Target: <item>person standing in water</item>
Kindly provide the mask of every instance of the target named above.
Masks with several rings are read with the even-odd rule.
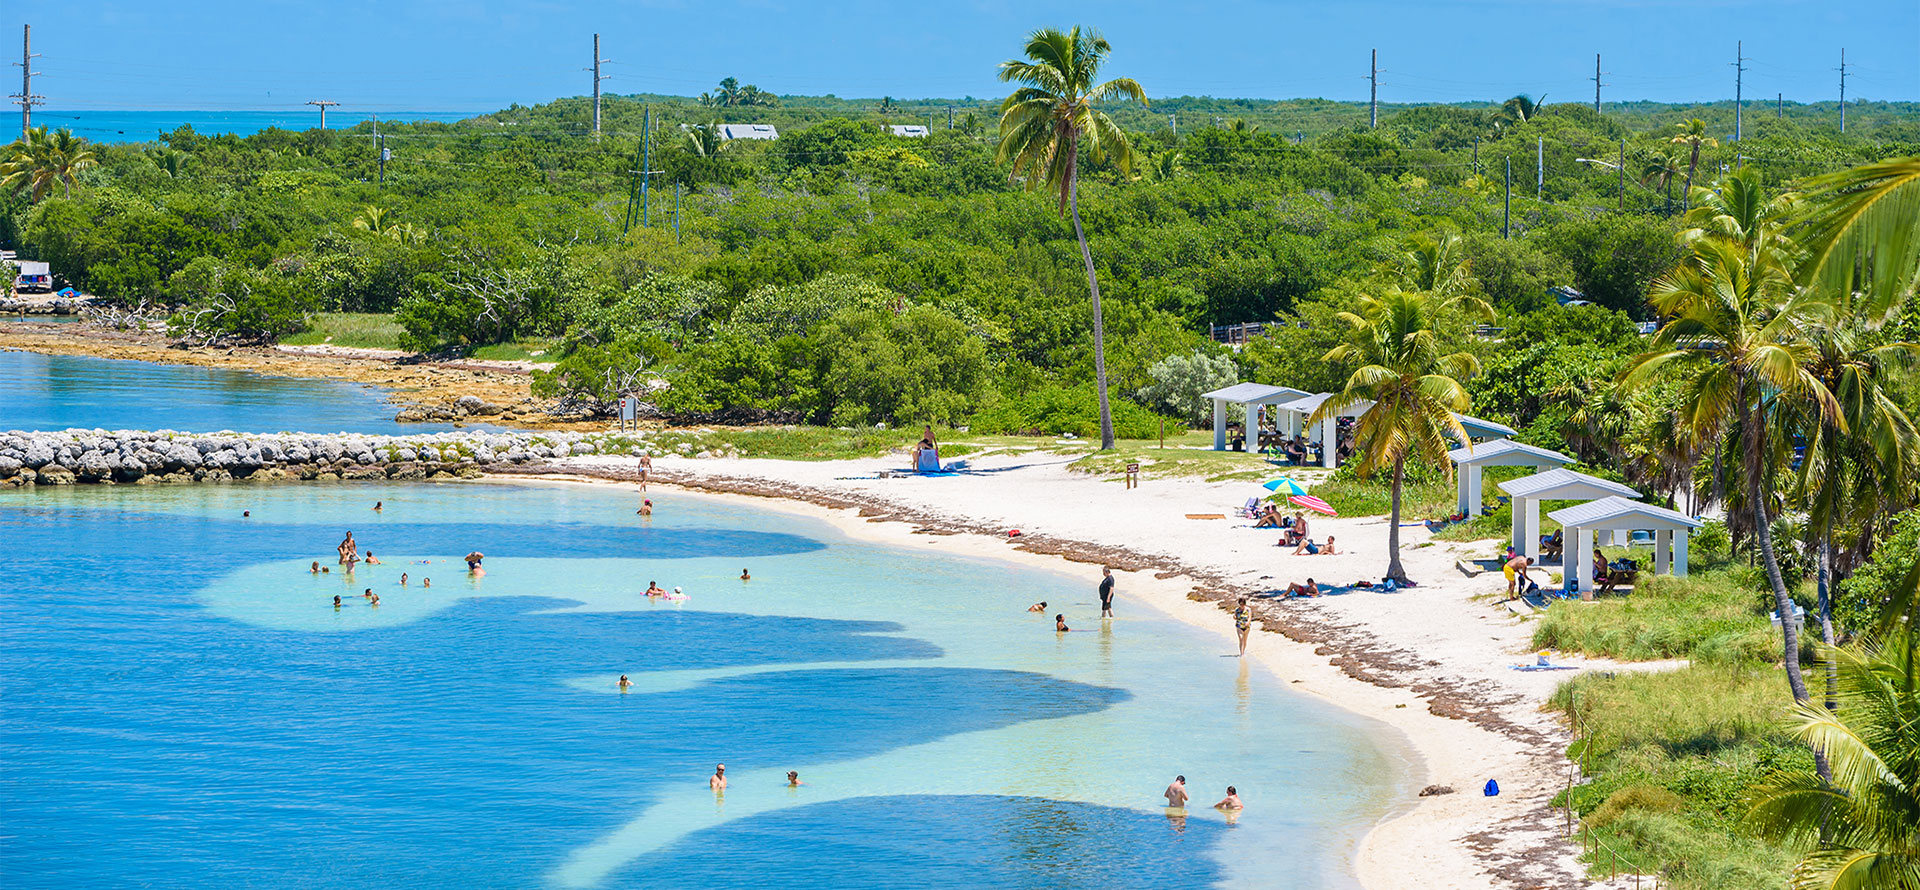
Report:
[[[624,694],[632,685],[627,675],[622,674],[617,682],[617,688]]]
[[[1056,622],[1056,632],[1059,633],[1069,632],[1070,630],[1064,619],[1064,614],[1056,614],[1055,618]]]
[[[357,544],[354,540],[352,532],[348,531],[340,545],[336,548],[339,556],[339,564],[347,566],[350,572],[354,563],[359,562]]]
[[[1240,657],[1244,657],[1247,645],[1252,618],[1252,614],[1248,598],[1243,596],[1239,599],[1233,616],[1238,637]]]
[[[1113,616],[1111,608],[1114,592],[1115,584],[1110,567],[1103,567],[1103,577],[1098,589],[1101,608],[1101,618],[1110,620]]]
[[[376,503],[372,509],[376,512],[381,512],[383,509],[383,501],[376,501]]]
[[[1179,775],[1167,788],[1163,794],[1166,799],[1168,807],[1176,809],[1184,808],[1189,800],[1189,796],[1184,785],[1184,775]]]
[[[791,788],[798,787],[805,784],[799,780],[797,771],[790,771],[787,773],[788,785]]]
[[[1238,811],[1244,809],[1243,804],[1237,794],[1235,786],[1228,786],[1226,796],[1212,807],[1224,811]]]
[[[636,512],[637,515],[648,516],[652,515],[653,507],[650,499],[643,499],[643,503]]]
[[[740,576],[740,580],[745,581],[751,581],[749,570],[744,567]]]
[[[727,780],[725,776],[725,765],[722,763],[716,765],[715,771],[709,782],[711,790],[717,793],[723,793],[727,786]]]

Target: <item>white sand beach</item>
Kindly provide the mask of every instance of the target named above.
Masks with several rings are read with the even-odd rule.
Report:
[[[1558,684],[1584,669],[1661,669],[1666,663],[1628,665],[1555,653],[1551,660],[1577,670],[1524,672],[1512,666],[1533,663],[1532,625],[1496,602],[1505,582],[1497,571],[1470,578],[1455,565],[1464,557],[1489,555],[1499,545],[1437,542],[1417,523],[1402,528],[1403,561],[1419,587],[1389,593],[1354,588],[1315,598],[1254,597],[1265,630],[1249,645],[1249,655],[1301,692],[1378,720],[1399,734],[1418,758],[1415,787],[1448,786],[1455,792],[1389,802],[1394,810],[1361,843],[1354,868],[1366,888],[1569,887],[1603,886],[1584,877],[1576,844],[1563,840],[1565,814],[1548,804],[1569,779],[1565,730],[1541,706]],[[976,458],[965,476],[880,476],[905,465],[903,457],[824,462],[656,457],[653,478],[659,483],[730,497],[779,498],[761,503],[820,516],[855,535],[914,547],[1057,565],[1059,559],[1113,564],[1120,579],[1117,610],[1132,598],[1231,640],[1231,600],[1242,593],[1270,593],[1312,576],[1325,588],[1383,576],[1387,527],[1385,518],[1314,518],[1313,534],[1336,536],[1339,555],[1293,556],[1273,531],[1252,529],[1245,519],[1188,519],[1187,514],[1228,514],[1258,489],[1248,483],[1155,478],[1130,491],[1118,480],[1071,471],[1072,457],[1037,453]],[[555,462],[546,469],[612,480],[632,479],[636,462],[626,457],[584,456]],[[1498,780],[1500,796],[1483,796],[1487,780]]]

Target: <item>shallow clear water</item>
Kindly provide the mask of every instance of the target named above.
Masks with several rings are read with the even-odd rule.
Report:
[[[79,136],[98,142],[139,142],[155,140],[159,134],[169,133],[181,126],[190,126],[200,135],[232,134],[246,137],[272,126],[301,132],[318,126],[318,115],[312,107],[296,107],[278,110],[37,110],[34,116],[53,129],[68,128]],[[475,113],[436,111],[379,111],[370,113],[357,109],[353,111],[335,110],[329,117],[334,128],[350,128],[376,115],[383,121],[457,121],[472,117]]]
[[[10,551],[0,622],[0,872],[9,888],[217,887],[896,888],[1347,887],[1350,846],[1404,782],[1405,766],[1362,721],[1289,692],[1284,681],[1247,668],[1226,643],[1121,598],[1109,628],[1094,620],[1094,579],[861,543],[809,518],[657,492],[652,519],[633,516],[634,494],[609,487],[419,483],[51,489],[0,494],[0,536]],[[386,564],[313,576],[347,528]],[[1198,806],[1178,821],[1157,806],[1173,774],[1185,773]],[[1250,807],[1235,825],[1204,807],[1235,783]],[[1024,607],[1045,599],[1077,628],[1064,636]],[[716,761],[726,762],[733,787],[718,801],[704,782]],[[691,597],[668,603],[640,595],[651,579]],[[459,554],[487,552],[485,578],[467,578]],[[785,788],[789,768],[807,784]]]
[[[0,430],[62,430],[72,428],[154,430],[165,429],[200,433],[224,430],[260,433],[284,432],[404,434],[451,430],[450,424],[398,423],[392,419],[398,409],[385,401],[386,391],[378,387],[327,379],[272,376],[246,371],[79,356],[51,356],[28,352],[0,351]]]

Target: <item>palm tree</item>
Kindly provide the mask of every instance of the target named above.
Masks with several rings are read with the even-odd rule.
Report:
[[[1920,351],[1920,345],[1899,342],[1870,346],[1861,330],[1851,325],[1813,328],[1806,334],[1814,350],[1808,369],[1834,397],[1839,409],[1831,418],[1816,410],[1803,412],[1796,427],[1805,444],[1798,489],[1809,516],[1806,528],[1816,553],[1818,607],[1824,644],[1835,645],[1831,606],[1834,527],[1841,521],[1868,523],[1876,514],[1903,509],[1915,483],[1916,458],[1920,456],[1920,438],[1913,421],[1899,404],[1891,377],[1911,364]],[[1835,680],[1829,669],[1829,697]]]
[[[1679,126],[1680,132],[1669,139],[1669,143],[1690,145],[1690,154],[1683,192],[1683,209],[1690,208],[1692,196],[1691,192],[1694,176],[1699,160],[1701,146],[1716,147],[1718,143],[1715,139],[1706,135],[1706,124],[1697,117],[1683,122]]]
[[[1665,196],[1666,212],[1672,212],[1672,181],[1682,173],[1679,160],[1667,151],[1659,151],[1646,156],[1641,165],[1640,172],[1641,181],[1649,187],[1655,187],[1656,183]]]
[[[1767,428],[1782,399],[1806,405],[1824,418],[1837,419],[1838,407],[1832,394],[1808,368],[1814,353],[1805,336],[1808,329],[1828,322],[1835,307],[1805,289],[1795,288],[1784,262],[1784,245],[1766,238],[1749,248],[1719,237],[1699,238],[1681,266],[1655,282],[1648,299],[1660,316],[1669,319],[1623,377],[1622,384],[1631,387],[1647,382],[1660,370],[1683,374],[1683,412],[1698,441],[1712,442],[1729,429],[1739,430],[1747,509],[1752,512],[1753,533],[1780,616],[1791,619],[1793,604],[1781,574],[1771,535],[1772,521],[1765,492],[1769,476]],[[1797,702],[1808,698],[1800,666],[1796,621],[1782,620],[1783,647],[1789,685]]]
[[[1447,304],[1469,299],[1480,304],[1473,308],[1492,310],[1476,297],[1476,283],[1465,257],[1466,246],[1463,239],[1451,231],[1443,231],[1437,235],[1421,232],[1411,236],[1393,271],[1402,287],[1408,290],[1430,292]]]
[[[1546,94],[1543,93],[1538,102],[1525,94],[1517,95],[1505,101],[1497,115],[1498,122],[1524,124],[1533,119],[1543,106]]]
[[[741,92],[737,78],[727,77],[721,80],[715,93],[713,94],[717,104],[730,107],[740,104]]]
[[[1790,195],[1775,196],[1769,193],[1756,171],[1749,168],[1724,176],[1713,189],[1701,189],[1699,204],[1687,211],[1681,220],[1685,226],[1679,236],[1683,245],[1701,238],[1717,238],[1751,250],[1763,240],[1778,235],[1788,220],[1795,198]]]
[[[1322,360],[1332,363],[1354,362],[1359,365],[1340,392],[1328,397],[1306,421],[1310,426],[1364,401],[1374,403],[1358,419],[1353,435],[1359,448],[1359,473],[1369,475],[1384,466],[1392,466],[1392,501],[1388,540],[1389,560],[1387,576],[1402,584],[1408,580],[1400,559],[1399,526],[1405,463],[1409,460],[1429,460],[1444,464],[1450,441],[1470,442],[1455,413],[1468,410],[1471,402],[1461,382],[1479,372],[1479,363],[1470,353],[1447,351],[1458,340],[1443,336],[1434,326],[1443,303],[1431,293],[1389,290],[1381,297],[1364,297],[1355,312],[1341,312],[1338,317],[1353,328],[1351,339],[1329,351]]]
[[[1228,130],[1238,135],[1251,135],[1259,130],[1259,125],[1256,123],[1251,123],[1243,118],[1236,118],[1229,122]]]
[[[705,158],[717,157],[725,148],[727,143],[724,137],[721,122],[717,119],[705,124],[697,124],[689,127],[687,134],[688,149],[697,156]]]
[[[379,234],[385,232],[393,212],[375,205],[364,205],[359,214],[353,219],[351,224],[354,228]]]
[[[1816,283],[1833,293],[1865,292],[1870,298],[1861,308],[1875,324],[1920,286],[1920,156],[1887,160],[1815,178],[1805,183],[1804,196],[1805,218],[1796,238],[1807,250],[1799,278],[1804,283]],[[1871,270],[1863,280],[1861,269]]]
[[[1827,756],[1834,766],[1831,780],[1784,772],[1759,791],[1749,816],[1766,837],[1811,846],[1791,873],[1790,886],[1798,890],[1910,890],[1920,886],[1920,777],[1920,689],[1911,629],[1896,632],[1882,644],[1828,650],[1838,668],[1841,707],[1836,711],[1802,701],[1794,707],[1792,733]]]
[[[32,128],[20,139],[6,146],[0,162],[0,187],[29,193],[31,201],[36,202],[44,198],[55,183],[61,185],[63,196],[70,196],[77,172],[97,164],[97,158],[81,139],[73,136],[70,130],[61,129],[50,134],[45,127]]]
[[[1184,170],[1181,150],[1169,149],[1151,154],[1147,157],[1147,169],[1149,178],[1155,181],[1164,182],[1177,178]]]
[[[1110,158],[1123,173],[1132,167],[1133,150],[1127,135],[1095,104],[1127,97],[1146,105],[1147,100],[1140,85],[1129,77],[1097,82],[1100,67],[1110,52],[1110,44],[1096,32],[1075,27],[1067,34],[1049,27],[1032,32],[1024,49],[1028,61],[1012,60],[1000,64],[999,79],[1024,84],[1002,102],[997,162],[1011,162],[1012,176],[1023,179],[1030,190],[1045,186],[1057,192],[1060,210],[1070,212],[1089,282],[1093,314],[1094,354],[1103,450],[1115,447],[1105,365],[1103,318],[1098,281],[1078,209],[1077,196],[1078,166],[1082,147],[1096,161]]]

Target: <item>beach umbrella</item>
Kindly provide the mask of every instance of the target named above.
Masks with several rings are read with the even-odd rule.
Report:
[[[1266,490],[1278,492],[1283,490],[1289,495],[1306,495],[1308,489],[1289,477],[1282,477],[1263,483]]]
[[[1288,498],[1292,504],[1329,516],[1337,516],[1338,512],[1322,499],[1309,495],[1295,495]]]

